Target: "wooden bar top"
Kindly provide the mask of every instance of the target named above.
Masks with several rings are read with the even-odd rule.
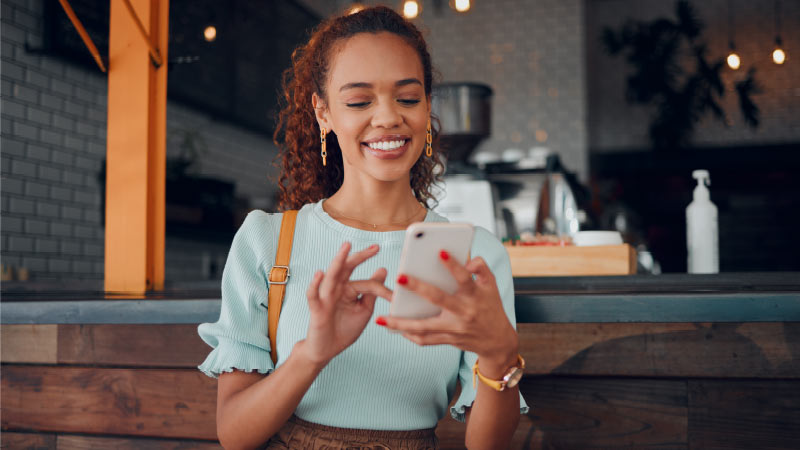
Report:
[[[519,323],[724,322],[783,322],[800,321],[800,273],[737,273],[733,274],[699,275],[680,274],[582,277],[545,277],[515,278],[516,308]],[[141,324],[196,323],[215,321],[219,317],[220,297],[218,282],[203,282],[169,287],[163,291],[137,296],[105,292],[88,284],[79,285],[74,289],[55,291],[52,285],[34,283],[4,284],[2,300],[2,324],[115,323]]]

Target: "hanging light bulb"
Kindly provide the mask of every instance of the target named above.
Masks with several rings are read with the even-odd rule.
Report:
[[[413,19],[417,17],[419,13],[420,9],[419,4],[416,0],[405,0],[403,4],[403,16],[408,19]]]
[[[217,33],[216,27],[212,25],[209,25],[204,29],[203,33],[204,37],[207,42],[212,42],[216,39]]]
[[[470,9],[471,5],[471,4],[470,0],[454,0],[451,5],[456,11],[461,12],[466,12]]]
[[[780,65],[784,63],[786,58],[786,54],[782,48],[782,41],[779,35],[775,39],[775,43],[776,47],[772,53],[772,58],[774,63]]]
[[[785,53],[781,48],[777,48],[773,51],[772,55],[773,61],[775,64],[779,64],[779,65],[784,63],[786,58]]]
[[[736,70],[740,67],[741,63],[741,61],[739,56],[732,48],[731,51],[727,57],[727,63],[730,68],[734,70]]]

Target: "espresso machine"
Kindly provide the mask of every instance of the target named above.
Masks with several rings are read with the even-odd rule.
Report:
[[[488,162],[480,159],[475,163],[469,161],[472,152],[490,134],[492,89],[488,86],[477,83],[447,83],[433,86],[432,110],[441,122],[440,142],[447,156],[444,184],[436,195],[438,202],[434,210],[452,221],[469,222],[486,228],[500,238],[515,238],[526,233],[539,233],[572,236],[580,230],[587,217],[579,200],[588,200],[588,193],[577,181],[576,177],[563,167],[557,154],[542,148],[535,148],[526,154],[518,154],[503,161]]]

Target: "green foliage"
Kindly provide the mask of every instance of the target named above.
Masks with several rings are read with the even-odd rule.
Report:
[[[726,115],[719,102],[726,92],[720,73],[725,66],[725,58],[709,59],[707,55],[707,46],[701,39],[705,26],[687,1],[681,0],[676,3],[676,19],[661,18],[648,22],[627,21],[617,32],[610,28],[604,28],[601,38],[605,48],[612,55],[623,54],[633,70],[627,77],[626,98],[628,102],[647,105],[655,105],[656,111],[649,128],[651,142],[656,149],[675,149],[687,147],[696,124],[709,111],[715,118],[727,124]],[[751,97],[759,91],[755,78],[755,69],[750,67],[745,78],[734,86],[745,122],[754,129],[758,126],[759,109]],[[682,63],[684,55],[690,55],[690,64]],[[693,66],[689,71],[686,66]]]

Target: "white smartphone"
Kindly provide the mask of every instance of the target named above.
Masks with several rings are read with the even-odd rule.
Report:
[[[463,265],[468,261],[475,228],[469,223],[456,223],[421,222],[410,225],[407,229],[397,274],[406,274],[436,286],[444,291],[453,294],[457,289],[457,282],[447,268],[443,265],[439,255],[441,250],[446,250],[454,260]],[[390,315],[407,318],[426,318],[439,314],[441,309],[424,298],[398,284],[395,288],[390,307]]]

